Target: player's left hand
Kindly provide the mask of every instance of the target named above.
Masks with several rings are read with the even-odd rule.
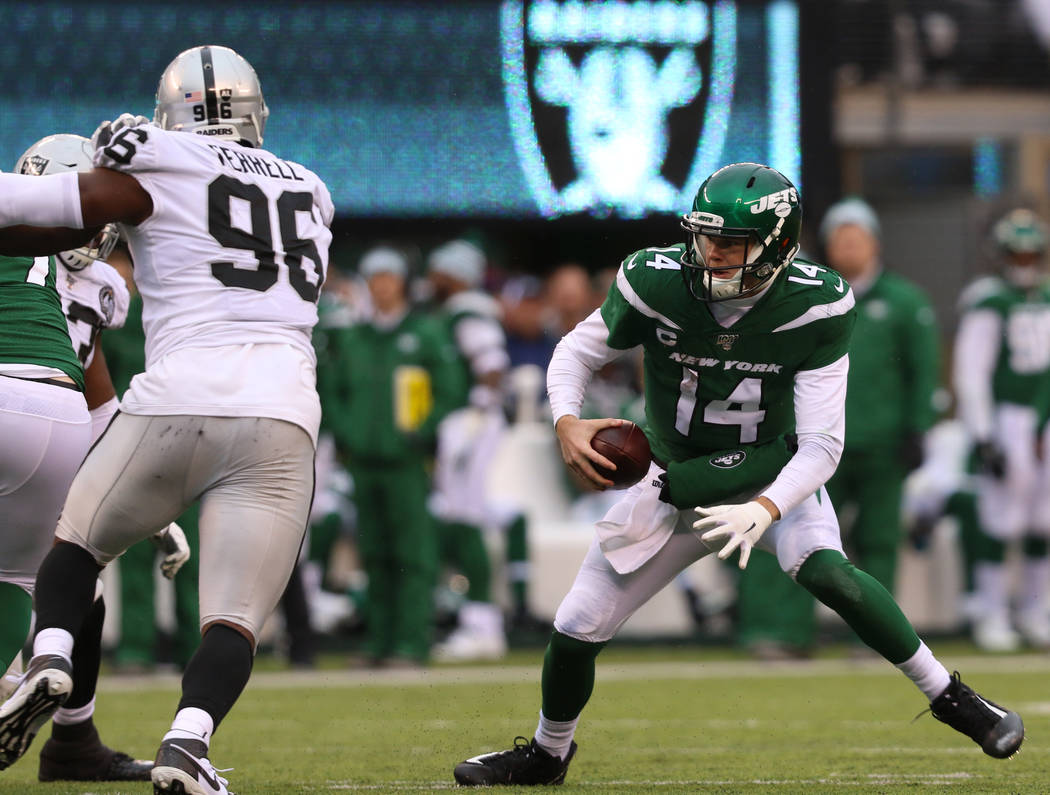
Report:
[[[111,121],[104,121],[97,127],[90,140],[93,149],[106,146],[119,131],[127,127],[134,127],[149,124],[150,120],[143,116],[124,113]]]
[[[701,518],[692,524],[695,532],[701,533],[700,538],[703,543],[713,549],[720,547],[718,554],[719,559],[726,560],[736,548],[740,549],[739,569],[745,569],[752,549],[775,519],[766,507],[755,500],[742,504],[719,505],[708,507],[695,507],[695,511]]]
[[[164,576],[169,580],[173,579],[178,571],[189,559],[191,555],[190,549],[183,530],[177,523],[173,522],[150,538],[154,544],[164,555],[160,568]]]

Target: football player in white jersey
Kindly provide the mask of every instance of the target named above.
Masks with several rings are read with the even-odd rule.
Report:
[[[60,252],[49,260],[54,269],[56,290],[74,353],[84,372],[84,397],[90,418],[91,435],[76,447],[66,438],[66,453],[78,464],[116,411],[117,402],[109,373],[98,342],[101,329],[120,327],[126,319],[129,297],[123,277],[104,261],[110,255],[119,237],[115,228],[107,224],[87,246]],[[96,597],[75,641],[73,693],[55,714],[52,735],[41,751],[38,775],[41,781],[72,780],[149,780],[153,762],[138,760],[104,746],[93,723],[96,679],[101,658],[101,640],[105,611],[100,581],[96,586]],[[14,172],[34,176],[71,171],[85,171],[93,167],[89,140],[77,135],[60,134],[47,137],[33,144],[17,161]],[[173,546],[161,567],[170,579],[190,555],[182,530],[174,523],[152,537],[162,549]],[[70,480],[66,480],[61,492],[53,492],[55,515],[60,511]],[[9,720],[0,723],[1,734],[17,742],[18,731],[12,731]],[[40,512],[42,495],[27,495],[29,511]],[[47,531],[42,557],[51,543],[54,521]],[[0,767],[6,767],[7,752],[0,750]],[[11,690],[19,681],[14,675]],[[24,534],[24,525],[14,528]],[[17,658],[11,667],[21,667]]]
[[[118,412],[74,480],[56,531],[58,542],[41,565],[36,587],[38,620],[33,656],[18,692],[21,711],[46,718],[69,696],[72,643],[89,607],[98,571],[131,545],[181,514],[190,502],[200,499],[200,583],[201,645],[184,672],[182,696],[170,731],[163,737],[152,774],[155,791],[213,795],[229,792],[207,757],[211,736],[248,681],[259,630],[281,595],[296,560],[306,526],[313,485],[313,456],[320,415],[311,332],[317,320],[317,299],[325,274],[334,208],[327,188],[312,171],[260,149],[268,111],[254,70],[240,55],[225,47],[205,45],[180,53],[161,75],[153,124],[127,115],[99,127],[94,136],[94,170],[29,179],[0,174],[0,226],[25,224],[76,229],[117,222],[127,238],[143,307],[147,370],[133,379]]]

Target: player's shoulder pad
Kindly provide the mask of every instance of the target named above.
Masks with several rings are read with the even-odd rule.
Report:
[[[999,276],[989,275],[979,278],[964,287],[960,294],[957,302],[959,311],[964,312],[977,309],[994,309],[1006,296],[1006,284]]]
[[[653,293],[662,291],[670,283],[676,288],[682,285],[681,279],[682,263],[687,251],[684,242],[670,246],[650,247],[636,251],[624,259],[617,274],[616,282],[622,293],[625,286],[644,299]]]
[[[165,134],[173,134],[147,122],[123,127],[104,143],[98,145],[93,154],[93,165],[120,171],[130,172],[154,168],[157,162],[156,149],[158,139]]]
[[[781,286],[787,294],[804,302],[813,304],[838,302],[849,296],[848,302],[851,306],[855,300],[849,283],[835,270],[812,260],[796,256],[787,266],[781,280]]]

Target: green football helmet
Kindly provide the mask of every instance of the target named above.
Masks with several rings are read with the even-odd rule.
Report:
[[[802,210],[797,190],[787,178],[775,169],[755,163],[735,163],[719,169],[700,186],[693,203],[692,211],[682,217],[681,225],[689,233],[682,271],[688,289],[696,300],[715,302],[753,295],[763,289],[793,258],[799,250]]]
[[[1017,208],[1009,212],[994,225],[992,232],[993,242],[1004,270],[1005,278],[1016,286],[1026,288],[1033,287],[1045,277],[1043,270],[1045,254],[1047,249],[1047,227],[1032,210],[1024,208]]]

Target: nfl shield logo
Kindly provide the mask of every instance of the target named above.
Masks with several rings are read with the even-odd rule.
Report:
[[[640,217],[650,213],[678,212],[691,204],[697,185],[721,164],[736,70],[736,6],[729,0],[688,1],[580,2],[573,0],[506,0],[500,9],[504,90],[517,154],[535,202],[543,216],[578,213]]]
[[[718,334],[715,341],[717,345],[726,351],[729,351],[736,341],[739,339],[740,335],[733,333],[725,333],[721,334]]]

